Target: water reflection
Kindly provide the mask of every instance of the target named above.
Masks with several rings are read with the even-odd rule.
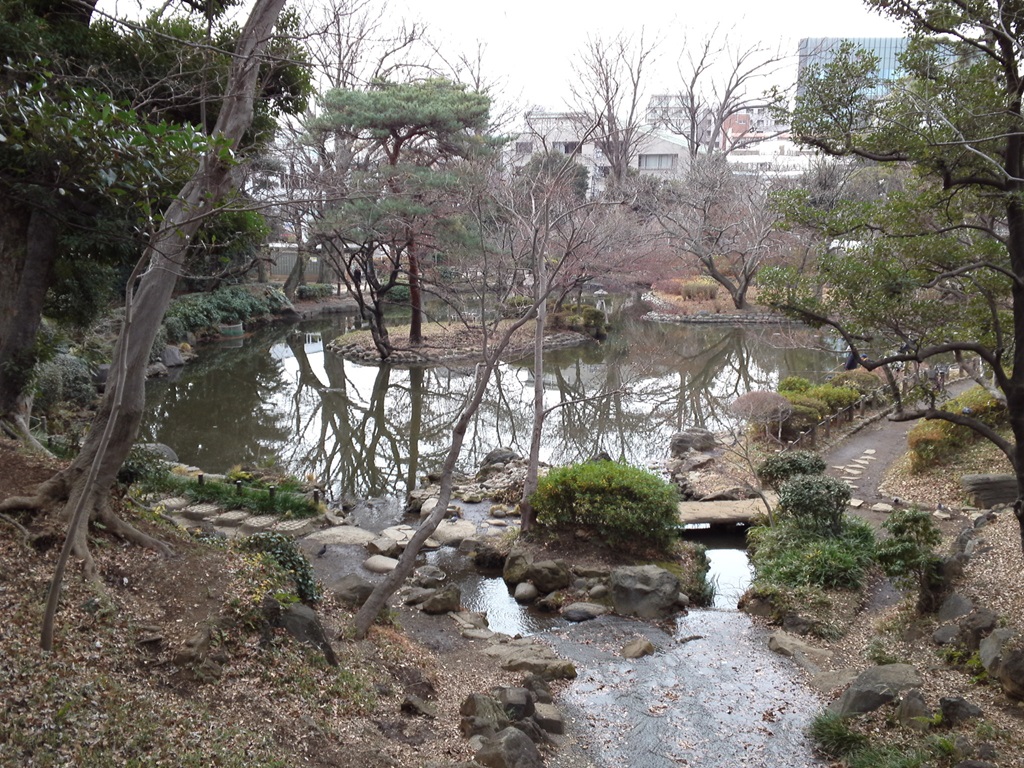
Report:
[[[149,383],[143,439],[168,443],[183,460],[216,472],[240,463],[278,463],[299,476],[311,475],[326,483],[335,498],[403,495],[421,473],[438,468],[446,451],[452,425],[473,382],[473,366],[402,368],[358,364],[324,351],[324,343],[354,323],[353,318],[334,318],[293,327],[272,329],[247,339],[242,349],[203,348],[201,360],[185,368],[175,380]],[[722,430],[731,424],[726,406],[735,397],[752,389],[771,388],[785,375],[813,376],[834,366],[834,356],[819,349],[813,334],[766,327],[677,326],[622,319],[607,342],[546,355],[545,405],[568,404],[552,411],[545,424],[542,459],[557,464],[584,460],[600,450],[641,467],[664,460],[670,435],[686,425]],[[529,360],[501,365],[468,434],[461,464],[468,472],[494,447],[505,444],[525,454],[529,441],[533,379]]]

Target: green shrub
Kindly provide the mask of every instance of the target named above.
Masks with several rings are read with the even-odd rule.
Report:
[[[653,474],[617,462],[599,461],[554,469],[542,478],[530,501],[537,513],[538,522],[553,529],[587,529],[595,531],[602,539],[613,546],[648,545],[666,549],[676,537],[678,525],[678,494],[676,488]]]
[[[279,290],[263,286],[251,286],[235,285],[221,288],[213,292],[189,294],[174,300],[166,313],[164,323],[169,340],[177,342],[185,339],[188,333],[196,333],[214,328],[219,324],[233,324],[268,314],[287,305],[287,300]]]
[[[779,382],[777,389],[780,393],[790,393],[799,394],[807,392],[812,386],[811,382],[805,378],[797,376],[787,376]]]
[[[42,413],[49,412],[61,403],[70,404],[77,407],[85,407],[92,403],[96,396],[96,390],[89,367],[82,359],[67,353],[59,353],[50,359],[40,363],[34,368],[34,406]]]
[[[411,295],[409,286],[405,284],[395,284],[384,294],[383,298],[388,301],[394,303],[409,303]]]
[[[818,398],[795,392],[779,392],[795,406],[811,410],[815,413],[817,417],[816,422],[822,420],[831,413],[831,410],[826,402]]]
[[[772,585],[787,587],[807,587],[857,589],[863,585],[868,570],[874,561],[875,541],[872,529],[865,521],[847,517],[840,524],[838,532],[824,537],[816,527],[810,527],[795,519],[782,519],[773,526],[757,526],[747,533],[757,588],[768,589]]]
[[[756,468],[756,474],[762,484],[774,490],[778,491],[784,483],[795,477],[803,475],[822,475],[826,468],[825,462],[818,454],[811,451],[788,451],[772,455]]]
[[[824,712],[814,718],[808,728],[808,734],[823,754],[831,758],[842,758],[864,748],[868,745],[868,737],[852,729],[850,721],[835,713],[829,712]]]
[[[932,588],[940,576],[941,560],[933,551],[942,541],[941,533],[928,512],[915,508],[896,509],[882,525],[889,535],[877,545],[877,559],[885,573],[901,588],[918,588],[918,609],[927,611],[935,608],[931,597],[936,592]]]
[[[862,396],[874,393],[883,385],[883,381],[872,372],[860,369],[839,372],[829,381],[832,386],[856,390]]]
[[[820,385],[808,390],[804,395],[823,401],[828,407],[830,413],[836,413],[855,404],[860,398],[860,393],[853,389],[831,385]]]
[[[297,595],[304,603],[317,603],[323,595],[317,583],[311,566],[292,540],[282,534],[269,532],[259,532],[238,541],[236,545],[240,551],[261,553],[266,556],[289,575],[294,583]]]
[[[326,283],[311,283],[298,286],[296,290],[296,295],[299,300],[318,300],[330,297],[334,294],[334,286]]]
[[[133,446],[118,472],[117,481],[123,485],[129,486],[137,482],[157,482],[169,474],[168,464],[159,453],[141,446]]]
[[[781,439],[787,441],[795,440],[799,435],[815,426],[821,419],[816,409],[804,405],[792,404],[792,411],[782,425],[781,432]]]
[[[962,446],[979,439],[979,435],[968,427],[939,419],[923,420],[908,433],[907,440],[911,455],[911,471],[917,472],[947,461],[955,455]],[[975,387],[941,405],[941,410],[967,414],[992,427],[998,427],[1006,422],[1007,412],[1005,404],[993,397],[983,387]]]
[[[790,480],[781,486],[779,493],[779,514],[797,521],[801,526],[825,536],[840,534],[846,507],[851,497],[851,491],[848,485],[835,478],[821,475],[801,475]]]

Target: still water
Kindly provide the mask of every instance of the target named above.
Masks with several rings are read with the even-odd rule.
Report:
[[[147,410],[141,439],[169,444],[183,461],[219,473],[237,464],[277,465],[285,471],[322,482],[332,498],[402,497],[421,475],[440,466],[449,443],[450,431],[472,383],[473,366],[406,368],[355,363],[324,349],[325,343],[355,325],[353,316],[336,317],[266,330],[244,339],[201,347],[199,360],[147,386]],[[735,426],[726,406],[747,391],[774,388],[780,378],[794,374],[818,379],[838,363],[813,332],[781,326],[733,327],[661,324],[622,318],[607,341],[545,355],[545,404],[556,407],[545,420],[542,460],[558,465],[583,460],[600,451],[639,467],[657,466],[668,457],[669,436],[685,426],[698,426],[721,432]],[[470,473],[491,449],[504,445],[526,454],[532,421],[533,374],[529,360],[502,364],[467,435],[460,467]]]

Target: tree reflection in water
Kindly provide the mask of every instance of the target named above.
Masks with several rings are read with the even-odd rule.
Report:
[[[323,350],[323,343],[354,323],[352,318],[336,318],[287,329],[274,329],[258,334],[236,349],[204,348],[199,362],[185,368],[174,381],[150,382],[142,440],[166,442],[186,461],[215,473],[238,463],[278,464],[288,472],[324,481],[334,498],[403,495],[419,476],[440,466],[453,424],[472,383],[473,366],[399,368],[358,364]],[[682,326],[620,320],[609,341],[545,356],[545,406],[567,403],[553,410],[545,423],[542,460],[557,464],[583,460],[601,451],[641,467],[666,459],[670,434],[687,425],[723,431],[733,425],[726,405],[749,390],[773,388],[781,377],[792,375],[820,378],[837,363],[834,355],[820,349],[813,333],[768,327]],[[531,426],[532,371],[528,361],[514,361],[501,366],[467,436],[461,465],[470,472],[488,451],[501,444],[526,454]]]

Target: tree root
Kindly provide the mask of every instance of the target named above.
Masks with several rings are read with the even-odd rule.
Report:
[[[128,542],[157,552],[166,557],[172,557],[174,553],[172,548],[166,543],[139,530],[111,511],[109,507],[105,505],[96,512],[94,521],[101,523],[113,534]]]
[[[22,525],[12,518],[5,514],[0,514],[0,520],[7,523],[18,530],[21,534],[22,542],[28,544],[31,540],[31,533]]]

